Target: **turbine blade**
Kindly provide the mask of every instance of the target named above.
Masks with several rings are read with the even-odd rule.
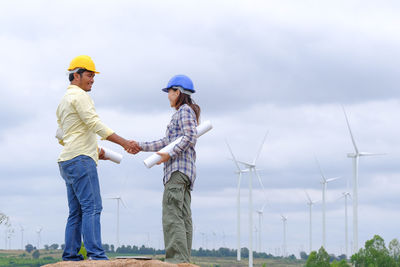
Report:
[[[335,200],[335,202],[345,197],[345,195],[343,194]]]
[[[350,197],[351,199],[351,196],[349,192],[342,192],[342,194],[338,199],[337,197],[336,201],[343,198]]]
[[[359,155],[362,156],[378,156],[387,155],[387,153],[376,153],[364,152],[360,152]]]
[[[308,192],[304,190],[305,193],[307,198],[308,199],[311,204],[312,202],[312,201],[308,193],[306,193]]]
[[[268,130],[264,136],[263,140],[260,146],[255,158],[254,157],[253,165],[255,165],[257,160],[258,160],[259,157],[262,150],[262,148],[266,139],[266,138],[268,134]]]
[[[328,183],[334,181],[341,178],[342,177],[333,177],[335,178],[330,178],[325,181]]]
[[[122,199],[123,198],[119,198],[119,199],[124,207],[127,208],[127,207]]]
[[[233,159],[233,162],[234,160],[236,166],[240,173],[241,170],[235,157],[229,144],[227,140],[225,138],[225,141],[229,149],[231,155]]]
[[[261,178],[256,170],[254,168],[254,171],[262,188],[265,195],[265,188],[262,182]]]
[[[325,183],[326,181],[326,180],[323,172],[318,160],[316,156],[315,155],[315,159],[317,164],[322,177],[324,181]]]
[[[264,203],[261,209],[261,211],[262,213],[264,209],[267,204],[267,203],[268,202]]]
[[[117,196],[115,197],[107,197],[103,199],[118,199],[121,197]]]
[[[262,188],[265,199],[265,201],[264,205],[263,205],[261,210],[263,211],[265,207],[266,204],[267,206],[267,204],[271,207],[269,203],[266,191],[264,186],[262,182],[262,180],[260,176],[256,170],[255,168],[254,171],[257,177]]]
[[[254,167],[254,165],[253,164],[242,161],[240,161],[238,160],[237,162],[242,164],[248,167]]]
[[[343,105],[342,106],[342,107],[346,120],[348,128],[351,138],[354,148],[356,152],[357,155],[359,152],[356,144],[355,141],[354,137],[351,130],[347,115]]]

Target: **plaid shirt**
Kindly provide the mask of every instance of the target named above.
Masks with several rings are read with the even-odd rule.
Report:
[[[164,163],[164,174],[163,181],[164,185],[168,182],[173,172],[179,171],[188,176],[191,182],[190,190],[193,190],[194,182],[196,178],[196,168],[195,164],[196,158],[195,146],[197,139],[197,122],[195,112],[187,104],[183,104],[173,115],[166,131],[166,137],[162,138],[162,139],[150,142],[138,142],[143,151],[158,151],[181,136],[183,136],[182,140],[174,146],[173,150],[170,154],[170,159]]]

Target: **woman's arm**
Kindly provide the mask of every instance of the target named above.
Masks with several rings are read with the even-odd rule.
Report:
[[[142,151],[154,152],[158,151],[167,145],[168,145],[168,142],[166,137],[163,138],[158,140],[147,142],[138,142],[139,146],[140,147]]]

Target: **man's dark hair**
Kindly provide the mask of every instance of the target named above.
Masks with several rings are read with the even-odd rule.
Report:
[[[86,69],[82,68],[81,68],[75,72],[76,73],[80,75],[82,78],[82,73],[86,71]],[[74,79],[74,73],[71,73],[69,75],[69,80],[71,83]]]

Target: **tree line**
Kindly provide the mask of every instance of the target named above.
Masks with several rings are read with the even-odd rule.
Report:
[[[400,244],[398,239],[393,239],[386,248],[386,246],[383,238],[376,234],[372,239],[365,242],[365,246],[356,253],[351,256],[350,261],[354,267],[400,267]],[[345,258],[339,259],[332,259],[332,255],[329,255],[322,246],[318,251],[313,251],[308,255],[305,267],[348,267],[350,266],[348,262]],[[302,252],[301,255],[305,256]]]
[[[160,255],[165,254],[165,249],[156,249],[151,247],[131,245],[123,245],[115,249],[115,246],[112,244],[102,244],[103,248],[106,253],[126,254],[139,255]],[[237,253],[236,249],[225,248],[213,249],[204,249],[200,247],[198,250],[192,248],[192,256],[203,257],[236,257]],[[282,257],[269,254],[262,252],[253,252],[253,257],[255,258],[278,259]],[[63,244],[61,245],[55,244],[49,245],[44,245],[44,250],[55,250],[59,249],[63,250],[66,246]],[[241,258],[249,258],[249,249],[245,247],[241,249]],[[38,249],[30,243],[25,246],[25,250],[29,253]],[[286,258],[295,260],[297,258],[293,255]]]

